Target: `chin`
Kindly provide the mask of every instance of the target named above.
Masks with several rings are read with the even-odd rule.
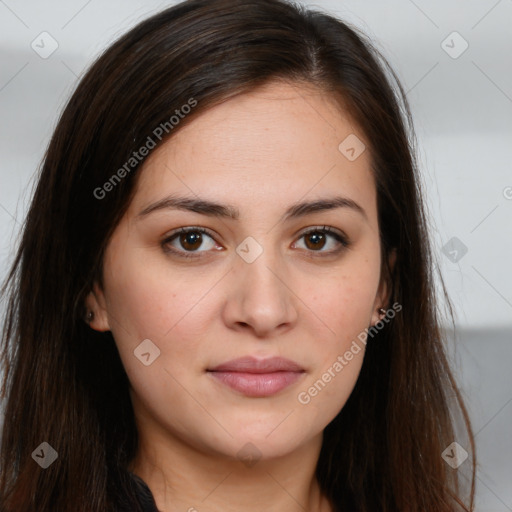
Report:
[[[318,433],[305,432],[303,428],[294,428],[289,425],[285,428],[283,425],[279,425],[279,421],[270,426],[256,428],[250,425],[246,425],[242,428],[239,427],[236,433],[232,430],[233,437],[227,440],[227,445],[220,447],[218,443],[214,448],[217,450],[221,449],[224,454],[242,461],[247,460],[270,460],[288,455],[296,450],[300,449],[302,445],[310,441]]]

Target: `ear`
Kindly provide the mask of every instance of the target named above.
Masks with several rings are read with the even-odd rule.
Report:
[[[92,318],[86,320],[90,327],[95,330],[101,332],[110,331],[110,329],[106,307],[106,300],[103,291],[96,282],[93,285],[92,289],[87,296],[85,300],[85,304],[87,313],[92,313]]]
[[[383,315],[378,312],[381,307],[385,310],[389,309],[389,303],[391,298],[392,280],[391,276],[392,276],[395,266],[397,258],[397,253],[396,248],[392,248],[388,256],[388,262],[389,272],[386,268],[384,272],[381,272],[381,279],[375,301],[371,319],[371,326],[375,325],[381,319]]]

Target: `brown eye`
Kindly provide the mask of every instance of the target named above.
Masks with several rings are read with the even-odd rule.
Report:
[[[326,255],[326,256],[335,254],[339,252],[350,245],[348,238],[327,226],[320,228],[313,228],[302,234],[303,235],[299,238],[304,240],[305,249],[310,253],[316,253],[320,256]]]
[[[179,256],[188,257],[200,257],[203,253],[215,248],[215,242],[210,234],[203,228],[198,228],[192,227],[190,228],[181,228],[163,240],[161,244],[165,252],[173,253]]]
[[[203,242],[201,233],[191,231],[186,233],[181,233],[179,236],[179,241],[181,245],[184,249],[193,251],[199,248]]]
[[[309,233],[305,236],[305,241],[306,245],[309,249],[316,250],[321,249],[325,246],[326,238],[326,234],[317,231]]]

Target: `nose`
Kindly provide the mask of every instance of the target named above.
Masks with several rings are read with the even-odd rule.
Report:
[[[227,286],[227,293],[223,311],[224,322],[232,329],[240,331],[250,331],[259,338],[266,338],[293,328],[298,318],[297,306],[299,299],[293,289],[293,285],[283,263],[269,250],[263,250],[260,256],[252,262],[248,262],[241,257],[236,256],[233,269],[229,274],[230,280]]]

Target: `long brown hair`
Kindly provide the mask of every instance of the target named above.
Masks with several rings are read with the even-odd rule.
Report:
[[[313,85],[329,93],[348,112],[367,138],[376,184],[383,267],[392,284],[391,304],[399,303],[404,309],[369,341],[361,373],[347,404],[326,428],[317,468],[318,481],[336,510],[370,512],[473,510],[475,471],[473,438],[468,416],[447,361],[433,278],[434,260],[429,243],[428,225],[414,151],[416,144],[410,110],[401,84],[384,57],[361,31],[329,15],[282,0],[189,0],[167,9],[138,24],[108,48],[89,68],[63,111],[41,165],[35,192],[24,226],[20,245],[2,292],[8,297],[2,346],[3,392],[6,402],[0,461],[0,512],[105,512],[116,509],[123,498],[137,511],[127,469],[136,452],[138,440],[126,376],[111,333],[96,333],[84,323],[84,300],[96,278],[101,283],[103,253],[110,237],[133,196],[137,175],[143,161],[117,172],[151,136],[159,145],[194,118],[212,106],[273,80]],[[459,484],[460,471],[448,466],[441,454],[455,440],[456,418],[462,418],[466,441],[461,442],[471,456],[461,469],[471,467],[467,493]],[[57,460],[44,470],[33,460],[32,453],[45,441],[59,454]],[[195,107],[177,123],[168,120],[193,97]],[[385,263],[393,247],[398,255],[392,271]],[[154,132],[162,127],[160,139]]]

